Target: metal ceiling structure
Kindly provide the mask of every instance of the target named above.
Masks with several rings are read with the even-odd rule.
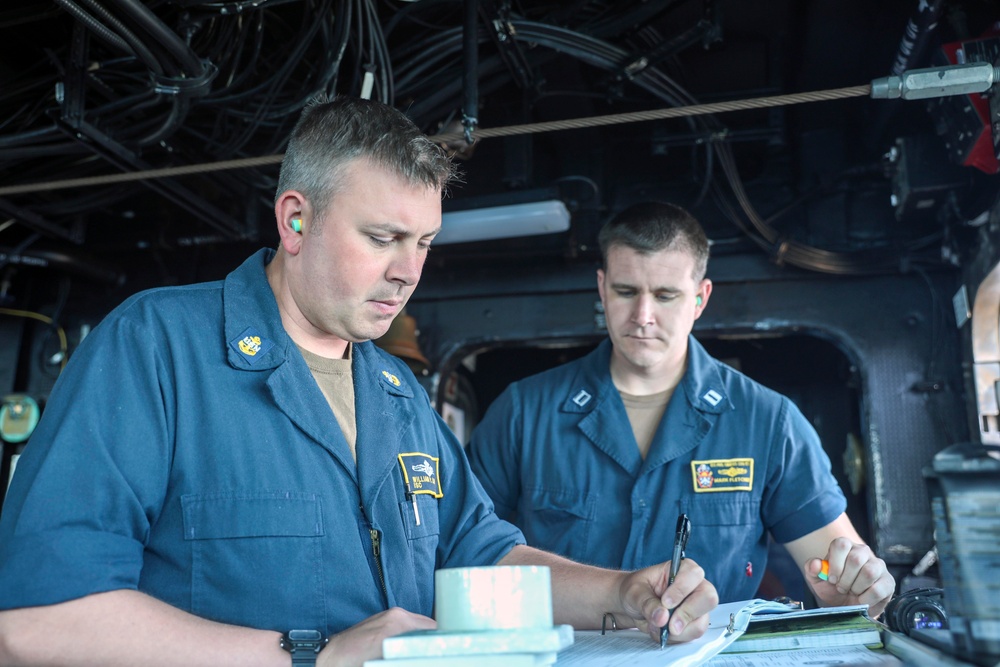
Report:
[[[8,300],[17,300],[15,272],[39,266],[81,273],[92,280],[131,280],[136,287],[215,274],[213,261],[227,268],[250,247],[275,242],[271,206],[279,156],[300,109],[317,94],[369,95],[400,108],[430,135],[574,119],[861,85],[894,72],[948,62],[948,56],[987,60],[996,56],[996,5],[985,0],[844,2],[669,0],[518,2],[507,0],[241,0],[27,0],[0,10],[0,190],[22,188],[0,196],[0,269],[8,273]],[[668,198],[696,211],[721,252],[765,252],[775,261],[831,273],[891,272],[911,262],[939,263],[957,236],[994,203],[996,184],[970,113],[973,95],[946,104],[860,98],[480,140],[471,147],[460,138],[446,143],[463,165],[464,183],[452,190],[446,209],[531,199],[543,191],[564,200],[574,216],[572,229],[549,240],[470,244],[443,249],[431,263],[524,259],[563,262],[592,257],[595,230],[612,212],[640,198]],[[63,179],[129,174],[135,181],[63,188]],[[191,175],[148,178],[151,169],[204,167]],[[251,166],[218,169],[226,160]]]

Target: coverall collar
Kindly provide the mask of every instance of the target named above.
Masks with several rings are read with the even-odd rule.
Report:
[[[254,372],[273,371],[266,381],[276,405],[302,430],[332,454],[357,482],[359,469],[362,498],[372,498],[387,477],[386,472],[397,463],[394,454],[401,433],[405,433],[414,419],[412,401],[414,394],[407,377],[389,355],[381,352],[370,342],[354,343],[352,369],[356,405],[365,405],[365,410],[356,410],[357,428],[356,452],[358,460],[356,465],[330,407],[294,343],[283,329],[277,303],[266,277],[265,268],[275,253],[269,249],[261,249],[225,278],[224,290],[225,342],[230,365],[239,370]],[[386,431],[385,423],[396,426],[391,432]]]
[[[732,408],[721,378],[709,355],[693,336],[689,336],[688,366],[669,403],[655,435],[646,460],[642,460],[619,392],[613,383],[610,371],[611,341],[607,338],[592,352],[583,359],[578,373],[569,386],[567,395],[560,407],[562,412],[582,414],[577,428],[597,447],[624,469],[635,476],[665,463],[694,448],[704,437],[719,414]]]

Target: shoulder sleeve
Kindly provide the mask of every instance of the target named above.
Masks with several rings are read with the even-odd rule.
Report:
[[[469,458],[472,469],[495,504],[497,513],[508,520],[516,513],[520,491],[521,444],[519,435],[521,430],[521,413],[519,384],[513,383],[491,404],[482,420],[473,431],[469,446]]]
[[[525,544],[525,540],[520,530],[497,515],[493,503],[472,471],[464,451],[443,420],[434,412],[443,441],[440,451],[442,455],[442,472],[447,490],[442,507],[443,512],[438,547],[438,567],[460,567],[494,565],[517,544]]]
[[[113,315],[87,337],[58,380],[38,426],[25,448],[8,493],[0,527],[0,609],[51,604],[110,590],[137,587],[142,566],[143,550],[151,523],[161,510],[170,461],[166,390],[169,379],[157,357],[156,340],[131,322]]]
[[[821,444],[818,434],[801,412],[789,399],[782,397],[780,413],[771,455],[768,482],[763,498],[762,512],[766,523],[777,541],[786,543],[799,538],[832,522],[846,509],[846,499],[831,470],[831,463]]]

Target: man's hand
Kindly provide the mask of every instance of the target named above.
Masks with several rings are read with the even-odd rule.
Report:
[[[432,619],[394,607],[373,616],[330,638],[329,644],[320,652],[317,661],[317,667],[359,667],[367,660],[380,659],[382,655],[382,643],[385,638],[415,630],[430,630],[436,628],[436,622]]]
[[[651,636],[655,641],[659,641],[660,628],[667,624],[669,617],[669,636],[671,642],[682,642],[698,638],[708,629],[709,619],[708,614],[718,605],[718,594],[713,584],[706,580],[704,570],[692,560],[686,559],[682,563],[673,584],[668,587],[670,566],[669,562],[643,569],[626,575],[620,589],[622,605],[637,627]]]
[[[804,565],[811,587],[823,606],[869,604],[869,614],[873,619],[881,614],[895,591],[895,580],[888,571],[885,562],[876,556],[867,545],[855,543],[845,537],[839,537],[830,542],[825,558],[829,562],[828,581],[823,581],[818,576],[822,566],[822,558],[813,558]]]

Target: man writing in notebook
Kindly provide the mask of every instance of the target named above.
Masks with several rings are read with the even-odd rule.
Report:
[[[765,571],[769,533],[786,546],[822,605],[869,604],[873,616],[881,613],[896,585],[885,564],[863,542],[844,511],[847,506],[816,433],[793,403],[710,357],[690,332],[709,302],[713,283],[705,277],[710,246],[698,222],[686,211],[670,204],[646,203],[628,207],[603,228],[599,236],[603,262],[596,279],[610,337],[584,358],[511,384],[491,406],[470,439],[470,462],[500,514],[520,526],[529,544],[604,567],[641,568],[671,553],[678,515],[687,514],[692,526],[686,553],[702,564],[724,603],[754,597]],[[828,581],[818,578],[823,558],[828,562]]]
[[[497,517],[455,440],[404,363],[373,346],[415,290],[429,246],[441,226],[441,195],[453,169],[440,150],[398,111],[373,101],[340,98],[306,108],[285,151],[274,208],[280,244],[252,255],[223,281],[143,292],[128,299],[94,329],[68,364],[18,465],[0,519],[0,665],[276,666],[301,665],[303,654],[322,666],[357,665],[381,655],[382,639],[410,630],[433,628],[434,569],[486,565],[542,565],[552,568],[554,621],[597,629],[604,611],[657,637],[670,616],[670,638],[681,642],[702,635],[718,597],[696,561],[685,560],[672,586],[664,564],[630,573],[587,566],[526,546],[520,531]]]

